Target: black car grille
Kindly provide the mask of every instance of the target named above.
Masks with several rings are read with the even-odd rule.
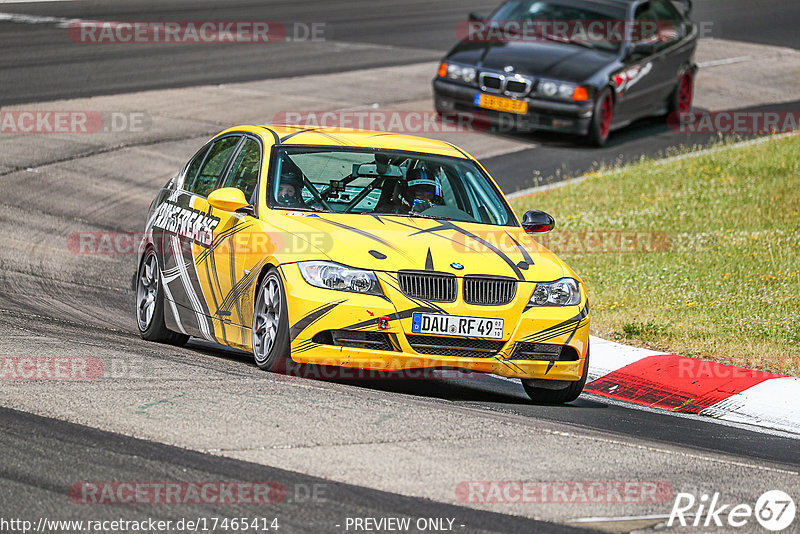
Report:
[[[457,292],[457,281],[455,276],[447,273],[423,272],[409,272],[399,271],[398,276],[401,291],[408,297],[439,302],[451,302],[455,301]]]
[[[495,356],[502,348],[506,342],[498,340],[491,340],[420,335],[407,335],[406,337],[410,345],[417,353],[424,354],[479,358],[489,358]]]
[[[511,360],[531,360],[554,361],[578,361],[578,354],[576,350],[570,346],[536,343],[521,342],[516,344]]]
[[[387,334],[378,332],[338,330],[330,330],[317,333],[312,339],[314,343],[364,349],[390,351],[394,351]]]
[[[517,284],[515,280],[502,278],[496,278],[472,276],[466,276],[464,279],[464,299],[465,303],[470,304],[492,306],[502,305],[510,303],[513,299],[516,293]]]
[[[485,75],[482,79],[483,86],[489,89],[500,91],[502,84],[501,78],[495,75]]]
[[[509,80],[506,84],[506,91],[513,93],[522,94],[527,93],[528,86],[527,83],[513,80]]]

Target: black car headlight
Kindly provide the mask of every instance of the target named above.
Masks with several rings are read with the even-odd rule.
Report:
[[[569,278],[563,278],[556,281],[547,283],[543,282],[537,283],[534,291],[529,303],[530,306],[564,306],[579,305],[581,298],[579,283],[575,279]]]
[[[477,73],[476,68],[454,64],[446,64],[445,77],[448,79],[465,83],[470,84],[474,83],[477,77]]]
[[[322,288],[366,294],[379,295],[383,294],[374,271],[355,269],[338,263],[323,261],[306,261],[297,263],[302,276],[306,282],[313,286]]]
[[[588,100],[588,91],[586,87],[570,83],[543,79],[538,82],[536,89],[536,94],[548,98],[570,101],[583,101]]]

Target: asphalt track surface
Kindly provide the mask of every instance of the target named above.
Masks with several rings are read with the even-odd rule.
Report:
[[[176,0],[169,2],[123,0],[94,2],[80,1],[0,4],[0,13],[31,15],[30,22],[4,21],[0,14],[0,106],[5,105],[171,87],[180,87],[336,72],[437,60],[456,40],[456,26],[470,11],[487,14],[494,5],[483,2],[446,0],[435,2],[378,0],[366,9],[356,1],[224,2]],[[607,146],[599,150],[587,147],[574,137],[543,134],[508,134],[537,148],[510,155],[484,159],[484,163],[508,193],[611,165],[670,154],[681,147],[703,146],[719,141],[716,135],[686,135],[669,131],[661,118],[645,119],[613,134]],[[277,21],[293,31],[294,25],[323,24],[325,42],[283,42],[269,45],[249,44],[182,44],[96,45],[73,42],[65,28],[40,19],[50,17],[65,21],[76,19],[124,21]],[[791,21],[800,21],[800,3],[793,0],[771,0],[767,5],[747,0],[715,1],[695,0],[693,19],[707,25],[713,38],[800,48],[800,35]],[[785,102],[774,107],[781,110],[797,110],[798,102]]]
[[[229,2],[216,9],[211,2],[73,2],[0,5],[0,11],[72,18],[158,20],[224,19],[229,20],[329,21],[335,40],[373,44],[375,49],[353,54],[326,52],[325,47],[280,47],[253,54],[248,48],[157,46],[113,50],[70,43],[64,31],[47,25],[0,22],[0,102],[5,104],[157,88],[356,69],[437,59],[453,41],[451,28],[470,10],[483,10],[482,2],[374,2],[367,11],[354,2],[286,3]],[[42,240],[78,220],[106,230],[138,229],[154,185],[142,175],[118,186],[137,193],[122,201],[113,190],[92,190],[101,179],[121,172],[79,164],[72,175],[59,176],[52,194],[31,196],[30,191],[45,184],[6,175],[0,222],[6,236],[13,235],[18,252],[0,254],[0,328],[8,354],[76,343],[92,347],[113,347],[121,354],[183,369],[205,367],[232,381],[244,374],[258,373],[249,358],[194,342],[184,349],[174,350],[141,342],[135,334],[128,283],[134,267],[130,257],[64,259]],[[329,484],[328,501],[311,503],[287,502],[278,509],[286,531],[343,531],[334,526],[346,516],[454,516],[471,532],[567,531],[565,527],[368,489],[368,478],[360,485],[340,484],[286,470],[181,449],[7,409],[0,409],[0,516],[38,518],[46,512],[62,518],[85,517],[85,508],[70,508],[66,492],[75,480],[279,480],[286,485]],[[548,425],[559,432],[604,437],[645,447],[665,447],[684,455],[713,455],[732,463],[755,463],[796,471],[800,464],[798,440],[698,419],[640,410],[586,395],[569,406],[549,407],[530,404],[517,384],[498,380],[488,382],[416,381],[397,382],[359,381],[319,384],[334,391],[354,391],[378,402],[407,400],[456,413],[462,409]],[[775,22],[797,20],[798,2],[772,1],[768,13],[740,0],[724,3],[696,2],[695,18],[719,21],[720,37],[799,47],[794,25]],[[90,510],[93,518],[213,515],[252,515],[252,509],[193,506],[177,509],[98,507]],[[664,130],[655,121],[646,121],[618,134],[606,150],[609,157],[633,157]],[[554,161],[568,162],[570,173],[586,167],[598,154],[550,136],[540,136]],[[512,168],[532,154],[526,151],[490,159],[490,168]],[[26,234],[19,232],[20,220],[37,219]],[[87,209],[87,194],[102,210]],[[76,401],[92,403],[91,390]],[[601,452],[614,460],[611,449]],[[667,138],[664,149],[676,144]]]
[[[487,15],[494,2],[443,0],[434,2],[422,0],[377,0],[364,4],[353,0],[317,2],[309,0],[273,2],[188,0],[156,1],[109,0],[0,4],[0,12],[73,19],[132,21],[206,21],[277,21],[289,27],[295,23],[325,23],[325,43],[282,43],[269,46],[168,44],[98,46],[72,42],[66,30],[50,24],[22,24],[0,21],[0,70],[4,79],[0,91],[0,105],[170,87],[233,82],[342,71],[439,59],[456,41],[456,25],[472,11]],[[766,4],[748,0],[695,0],[693,19],[699,22],[712,22],[712,36],[716,38],[800,48],[800,37],[795,24],[800,18],[800,7],[795,0],[772,0]],[[329,42],[372,44],[376,48],[350,54],[338,52]]]
[[[198,505],[148,504],[96,506],[91,518],[99,520],[124,518],[130,521],[151,519],[176,523],[183,518],[237,517],[278,519],[279,532],[342,532],[347,517],[411,517],[454,518],[455,530],[465,532],[573,532],[578,533],[587,531],[523,518],[453,506],[342,484],[262,465],[224,459],[7,409],[0,407],[0,445],[5,452],[0,474],[0,517],[17,517],[37,523],[39,518],[80,519],[82,514],[67,514],[70,489],[75,480],[106,481],[110,474],[134,480],[162,481],[166,478],[197,481],[257,481],[265,483],[280,481],[281,487],[267,505],[238,504]],[[20,500],[20,488],[35,492],[37,499]],[[31,447],[31,436],[35,436],[36,446]]]

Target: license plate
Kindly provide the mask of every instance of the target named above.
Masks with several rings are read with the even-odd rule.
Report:
[[[439,334],[456,336],[501,339],[503,335],[504,319],[490,318],[420,313],[413,313],[412,318],[412,333],[427,334]]]
[[[490,95],[481,93],[477,93],[474,100],[474,104],[479,107],[492,110],[520,114],[527,114],[528,110],[528,101],[515,100],[508,98]]]

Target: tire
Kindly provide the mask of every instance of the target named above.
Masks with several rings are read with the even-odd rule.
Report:
[[[614,102],[610,88],[605,88],[600,94],[595,104],[586,140],[589,145],[596,147],[603,147],[606,143],[610,134],[614,111]]]
[[[137,324],[141,337],[148,341],[164,343],[180,346],[184,345],[189,339],[188,335],[171,331],[166,327],[164,319],[164,297],[157,257],[153,249],[148,249],[145,253],[137,272],[136,285],[136,310]]]
[[[563,382],[568,385],[562,389],[550,389],[536,385],[546,381],[533,379],[523,379],[522,384],[525,391],[533,402],[544,404],[561,404],[571,402],[577,399],[583,391],[587,380],[589,365],[589,352],[587,348],[587,355],[585,359],[581,378],[577,381]]]
[[[264,277],[257,290],[254,308],[252,331],[252,346],[256,365],[263,370],[279,372],[285,368],[290,352],[289,325],[287,304],[284,285],[276,269],[271,269]]]
[[[673,118],[677,114],[688,113],[691,109],[694,92],[694,77],[691,71],[686,71],[680,76],[677,84],[670,96],[667,104],[668,112],[667,116],[669,120],[676,120]]]

